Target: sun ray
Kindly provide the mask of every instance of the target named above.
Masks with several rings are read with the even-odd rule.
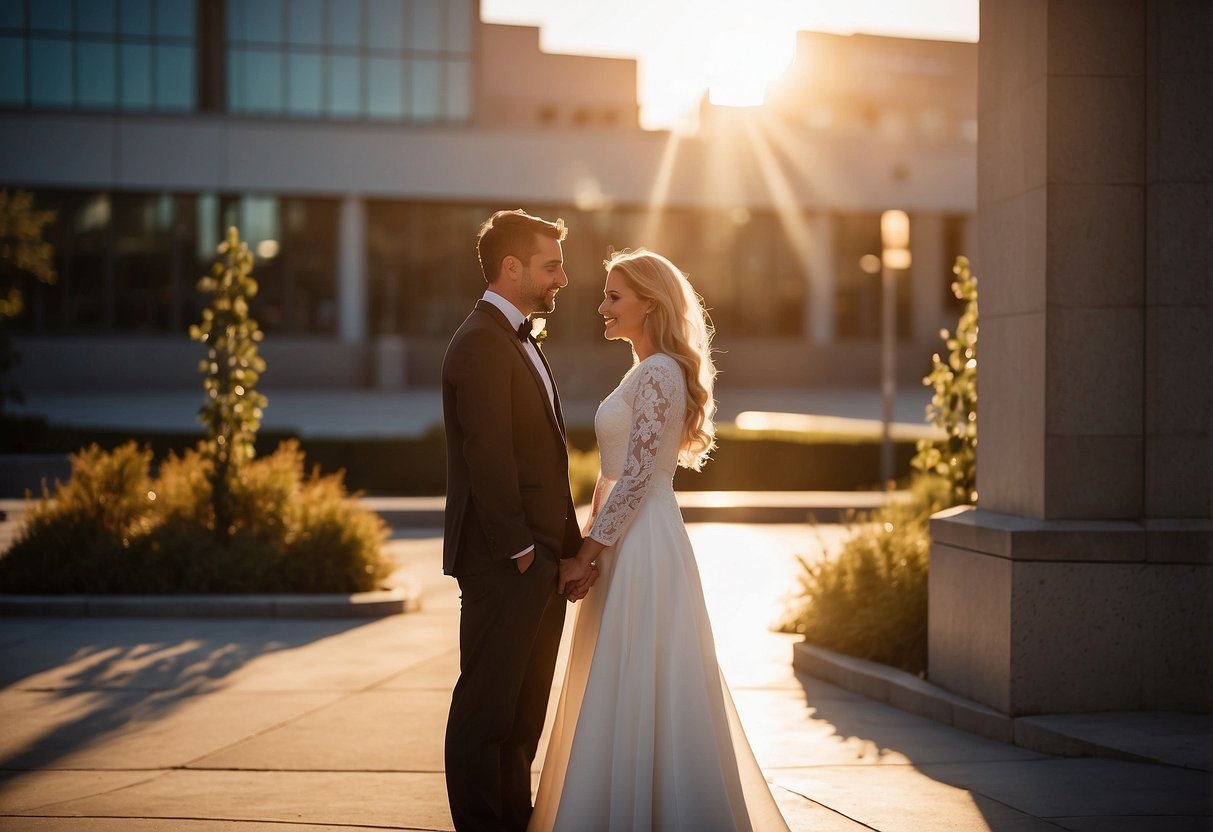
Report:
[[[652,245],[657,239],[662,217],[668,203],[670,190],[681,138],[677,131],[670,130],[649,197],[647,211],[641,239]]]

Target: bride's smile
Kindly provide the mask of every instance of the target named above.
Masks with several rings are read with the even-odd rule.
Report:
[[[651,300],[642,299],[626,282],[620,275],[613,271],[607,277],[603,294],[604,298],[597,311],[603,316],[605,338],[613,340],[620,339],[628,341],[635,345],[644,339],[644,330],[645,318],[655,303]]]

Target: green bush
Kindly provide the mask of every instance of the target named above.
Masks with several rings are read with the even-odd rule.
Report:
[[[946,360],[935,354],[932,371],[923,381],[935,391],[926,416],[946,433],[942,441],[920,440],[912,465],[918,472],[912,482],[909,502],[892,504],[859,518],[837,557],[810,562],[802,557],[802,592],[784,622],[783,630],[804,634],[806,641],[849,655],[881,662],[920,674],[926,671],[929,556],[929,518],[933,513],[954,505],[976,502],[977,394],[977,351],[978,329],[977,281],[970,271],[968,258],[958,257],[953,272],[958,276],[951,289],[966,304],[954,335],[943,329],[941,336],[949,350]]]
[[[215,536],[209,460],[196,450],[168,454],[154,479],[149,473],[152,452],[131,442],[107,452],[94,445],[72,456],[72,479],[32,504],[10,550],[0,558],[0,591],[32,593],[360,592],[378,587],[391,567],[381,552],[387,531],[381,519],[347,497],[340,475],[304,474],[304,456],[295,442],[285,442],[272,455],[246,462],[232,488],[233,534],[223,543]]]
[[[813,561],[801,557],[801,592],[781,629],[802,634],[808,642],[842,653],[884,663],[918,674],[926,670],[928,561],[929,549],[928,522],[930,515],[949,506],[949,483],[943,478],[931,475],[917,476],[910,489],[910,499],[903,503],[893,502],[874,512],[859,515],[850,526],[853,533],[836,556]]]
[[[923,381],[933,389],[932,401],[927,408],[927,416],[931,423],[944,430],[945,437],[940,440],[920,440],[912,465],[917,470],[942,476],[950,482],[953,492],[951,499],[954,504],[976,503],[977,395],[977,365],[978,317],[977,278],[971,273],[968,258],[958,257],[953,271],[958,278],[950,285],[954,295],[966,303],[953,335],[944,329],[940,335],[949,351],[946,360],[937,353],[933,356],[933,369]]]

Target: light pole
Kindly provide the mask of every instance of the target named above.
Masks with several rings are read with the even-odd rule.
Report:
[[[881,330],[882,342],[881,361],[882,421],[881,444],[881,481],[886,486],[895,479],[893,445],[891,435],[895,389],[896,286],[895,269],[909,269],[911,262],[909,243],[909,218],[905,211],[889,210],[881,214],[882,255],[881,260],[882,289],[881,293],[882,307]]]

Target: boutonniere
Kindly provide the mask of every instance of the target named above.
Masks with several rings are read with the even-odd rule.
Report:
[[[537,343],[541,343],[546,340],[548,336],[548,332],[546,328],[546,319],[542,317],[533,317],[531,320],[532,324],[531,335]]]

